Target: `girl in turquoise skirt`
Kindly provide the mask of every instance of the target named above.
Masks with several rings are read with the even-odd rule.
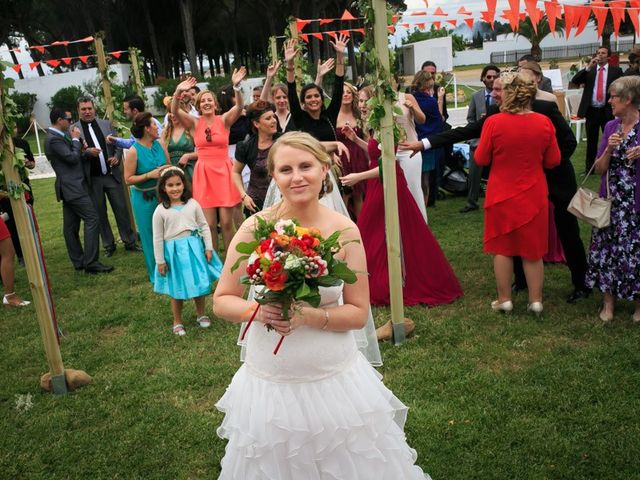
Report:
[[[209,327],[211,322],[204,312],[205,306],[205,296],[211,294],[213,284],[221,275],[222,263],[213,249],[210,230],[201,207],[192,197],[190,186],[182,169],[173,166],[164,170],[160,176],[157,192],[159,203],[153,215],[153,246],[156,265],[154,275],[154,291],[171,297],[171,305],[173,316],[173,333],[182,337],[186,333],[182,318],[183,300],[194,299],[197,316],[197,323],[204,328]]]

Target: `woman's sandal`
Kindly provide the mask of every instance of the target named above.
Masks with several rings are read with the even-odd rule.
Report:
[[[173,333],[178,336],[184,336],[186,335],[186,331],[183,324],[177,324],[172,327],[172,329]]]
[[[15,292],[3,295],[3,304],[7,306],[14,307],[21,307],[28,306],[31,302],[26,300],[20,299],[21,298],[16,296]],[[16,302],[12,302],[11,299],[13,297],[18,299],[18,301]]]
[[[202,316],[197,318],[197,322],[201,328],[206,328],[210,327],[211,323],[211,321],[209,317],[205,315]]]

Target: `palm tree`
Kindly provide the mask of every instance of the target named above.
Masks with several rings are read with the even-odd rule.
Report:
[[[517,35],[525,38],[529,40],[531,44],[531,53],[539,62],[542,58],[542,50],[540,46],[543,39],[551,33],[546,14],[544,15],[539,22],[537,26],[537,32],[534,30],[533,25],[529,16],[519,23]],[[564,21],[557,18],[555,31],[561,34],[564,32]]]

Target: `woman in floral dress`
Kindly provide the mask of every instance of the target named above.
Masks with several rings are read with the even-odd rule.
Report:
[[[613,319],[615,300],[620,299],[635,301],[634,322],[640,322],[640,173],[638,160],[640,156],[639,135],[640,77],[628,76],[614,81],[610,87],[610,102],[615,119],[606,124],[595,164],[595,171],[603,176],[600,191],[601,197],[607,194],[607,182],[612,200],[610,226],[600,229],[594,228],[588,259],[589,265],[586,281],[588,287],[598,287],[604,294],[604,304],[599,316],[602,321],[608,322]]]

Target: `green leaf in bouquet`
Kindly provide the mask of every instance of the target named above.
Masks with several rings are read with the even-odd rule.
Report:
[[[254,252],[254,251],[259,244],[258,240],[251,242],[241,242],[237,244],[236,249],[237,252],[249,255]]]
[[[296,289],[295,297],[297,300],[306,299],[312,292],[308,285],[307,286],[306,282],[302,282],[300,286]]]
[[[304,301],[310,305],[312,307],[317,308],[320,304],[321,300],[321,296],[318,291],[314,291],[316,292],[313,292],[309,295],[305,297]]]
[[[339,278],[334,277],[336,276],[330,275],[326,275],[328,276],[318,277],[316,280],[318,286],[327,287],[331,287],[340,285],[343,281]]]
[[[239,266],[241,263],[249,258],[249,255],[241,255],[236,261],[231,268],[231,272],[233,273]]]
[[[336,262],[332,270],[331,275],[340,279],[349,284],[355,283],[357,279],[356,273],[348,267],[347,263],[341,262]]]

